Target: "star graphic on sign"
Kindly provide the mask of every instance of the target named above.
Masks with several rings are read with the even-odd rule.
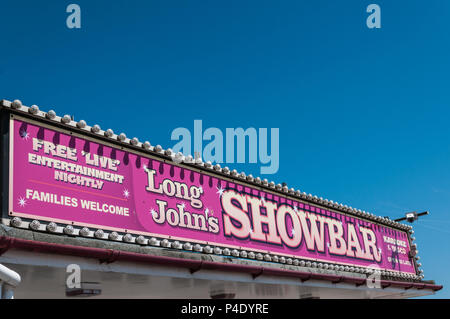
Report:
[[[20,197],[18,201],[18,204],[22,207],[24,207],[27,203],[25,198],[21,197]]]
[[[153,208],[148,212],[151,214],[156,218],[157,217],[157,213]]]
[[[26,140],[28,140],[30,136],[30,135],[25,129],[21,129],[23,130],[19,130],[21,131],[19,132],[21,137]]]
[[[222,197],[223,193],[225,190],[226,189],[223,189],[220,185],[219,187],[215,187],[217,188],[217,192],[215,193],[219,194],[219,197]]]
[[[128,189],[124,189],[123,194],[124,197],[127,198],[130,196],[130,191],[129,193]]]

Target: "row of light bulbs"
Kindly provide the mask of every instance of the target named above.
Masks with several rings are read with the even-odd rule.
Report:
[[[376,273],[386,277],[400,278],[406,280],[418,280],[423,279],[423,272],[419,275],[401,273],[373,268],[358,267],[319,262],[288,257],[265,253],[234,249],[223,247],[200,244],[194,244],[177,240],[161,239],[153,237],[147,238],[141,235],[135,236],[129,233],[121,234],[115,231],[109,232],[99,229],[92,231],[88,227],[76,228],[71,225],[59,226],[54,222],[43,224],[39,220],[34,220],[30,222],[23,222],[20,217],[15,217],[10,220],[10,225],[19,228],[29,228],[35,231],[44,231],[56,234],[63,234],[71,236],[77,236],[130,243],[182,250],[210,254],[229,256],[248,259],[285,264],[309,268],[315,268],[327,271],[336,271],[366,274],[368,275]]]

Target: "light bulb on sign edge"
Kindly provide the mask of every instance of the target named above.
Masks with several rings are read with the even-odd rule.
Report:
[[[135,137],[130,140],[130,144],[134,146],[138,145],[139,141],[138,138]]]
[[[172,243],[172,247],[173,247],[177,249],[182,249],[182,246],[180,242],[179,241],[175,241]]]
[[[182,163],[185,159],[184,155],[180,152],[177,153],[171,156],[173,161],[176,163]]]
[[[104,133],[105,137],[111,138],[114,134],[114,131],[111,129],[107,129]]]
[[[194,164],[199,166],[203,166],[204,164],[202,159],[200,158],[202,157],[199,157],[194,159]]]
[[[16,227],[20,227],[20,226],[22,223],[22,221],[20,217],[15,217],[10,221],[12,222],[10,222],[12,226]]]
[[[89,236],[90,232],[89,228],[85,227],[83,227],[79,232],[80,235],[84,237],[85,237]]]
[[[114,241],[118,240],[119,236],[119,234],[118,233],[114,231],[115,232],[111,232],[108,236],[108,237],[110,240],[114,240]]]
[[[123,241],[127,242],[128,243],[132,242],[133,240],[133,236],[130,234],[128,233],[126,234],[122,237]]]
[[[81,129],[85,128],[87,124],[86,123],[84,120],[81,120],[77,122],[76,125],[77,127]]]
[[[146,240],[144,236],[141,235],[137,237],[136,240],[137,243],[143,245],[146,243]]]
[[[13,101],[11,105],[12,108],[15,109],[20,109],[22,106],[22,102],[19,100],[17,99]]]
[[[160,242],[154,237],[153,237],[149,240],[149,244],[153,246],[159,246]]]
[[[123,133],[121,133],[117,136],[117,140],[121,142],[124,142],[126,139],[126,135]]]
[[[142,147],[146,150],[150,150],[151,146],[150,142],[146,141],[145,141],[142,146],[144,146]]]
[[[53,110],[51,110],[46,113],[46,118],[47,118],[51,120],[52,120],[56,118],[56,112]]]
[[[50,222],[46,227],[47,231],[51,232],[55,232],[57,229],[57,224],[53,222]]]
[[[95,231],[94,235],[95,237],[101,239],[99,238],[103,238],[104,234],[104,231],[100,229],[99,229]]]
[[[95,125],[91,127],[91,132],[94,133],[99,133],[101,129],[99,125],[95,124]]]
[[[212,254],[213,252],[213,250],[211,246],[207,245],[208,246],[205,246],[203,250],[204,250],[205,253]]]
[[[69,124],[71,121],[71,116],[69,115],[65,115],[61,118],[61,122],[65,124]]]
[[[171,244],[169,240],[165,239],[164,238],[161,242],[161,245],[166,248],[170,248],[171,246]]]
[[[28,110],[29,113],[35,115],[39,112],[39,107],[36,105],[32,105]]]
[[[154,147],[154,151],[158,153],[161,153],[163,150],[161,146],[162,145],[157,144],[159,145],[157,145]]]
[[[30,228],[34,230],[38,230],[40,227],[40,222],[37,220],[33,220],[29,225]]]
[[[68,225],[63,229],[65,230],[63,230],[66,235],[71,235],[74,233],[74,229],[73,226],[69,225]]]

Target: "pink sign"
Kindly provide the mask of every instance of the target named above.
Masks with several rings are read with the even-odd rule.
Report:
[[[392,271],[416,273],[409,256],[409,240],[405,232],[316,206],[269,191],[264,191],[218,175],[201,173],[184,166],[113,147],[20,120],[11,119],[10,166],[11,181],[10,200],[11,215],[30,218],[158,237],[167,238],[274,254],[282,256],[347,265],[377,267]]]

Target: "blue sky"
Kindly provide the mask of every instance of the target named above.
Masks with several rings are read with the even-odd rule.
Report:
[[[450,285],[450,263],[448,206],[450,201],[450,94],[449,89],[450,59],[450,2],[444,0],[384,1],[379,0],[237,1],[91,1],[16,1],[1,1],[0,37],[3,45],[0,54],[0,98],[22,100],[25,105],[37,104],[44,110],[54,109],[58,114],[72,114],[93,124],[158,144],[166,148],[176,144],[169,139],[173,129],[183,127],[193,130],[194,119],[202,119],[204,128],[278,128],[280,132],[280,167],[277,174],[264,177],[310,193],[384,216],[398,217],[409,211],[431,211],[415,227],[417,242],[426,279],[435,279],[439,284]],[[67,29],[66,5],[77,2],[81,8],[82,29]],[[368,29],[365,23],[368,14],[365,9],[372,2],[381,6],[381,29]],[[259,176],[259,165],[231,163],[230,167]],[[449,298],[450,292],[445,288],[434,297]]]

